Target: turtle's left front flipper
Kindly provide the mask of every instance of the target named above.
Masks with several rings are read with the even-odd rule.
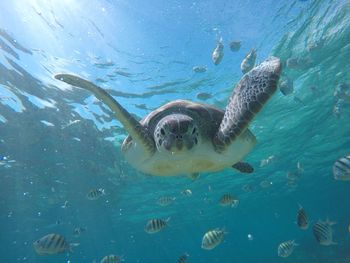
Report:
[[[107,105],[110,109],[115,115],[118,121],[119,120],[130,135],[140,146],[143,151],[144,155],[152,156],[154,154],[155,148],[154,142],[148,131],[125,109],[110,95],[103,89],[92,83],[86,80],[74,75],[68,74],[56,74],[55,78],[64,82],[71,85],[87,90],[91,92],[100,100]]]
[[[253,69],[248,73],[244,75],[234,90],[230,98],[223,118],[218,131],[213,140],[214,145],[217,152],[224,152],[231,143],[244,132],[254,117],[262,108],[268,100],[275,92],[277,88],[277,83],[281,73],[281,64],[279,59],[275,57],[271,57]]]

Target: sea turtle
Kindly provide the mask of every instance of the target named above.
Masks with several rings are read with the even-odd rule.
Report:
[[[129,134],[125,139],[121,147],[122,152],[129,163],[138,170],[151,175],[166,176],[184,174],[192,175],[195,179],[197,173],[219,171],[229,167],[232,167],[241,172],[249,173],[253,171],[252,166],[241,161],[252,149],[256,143],[256,138],[247,127],[254,117],[268,100],[275,93],[281,70],[281,64],[279,58],[271,57],[242,77],[230,97],[225,111],[209,105],[185,100],[176,100],[168,103],[151,112],[139,122],[111,96],[104,90],[92,83],[77,76],[69,74],[56,74],[55,78],[71,85],[88,90],[109,107],[114,114],[116,119],[120,121]]]

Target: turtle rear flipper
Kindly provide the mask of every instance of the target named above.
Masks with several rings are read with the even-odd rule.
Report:
[[[249,174],[254,172],[254,168],[248,163],[244,162],[239,162],[231,166],[233,167],[233,168],[237,170],[241,173]]]
[[[198,179],[200,175],[200,173],[192,173],[188,174],[188,177],[193,180],[193,181]]]
[[[216,151],[219,152],[224,152],[231,143],[244,132],[254,117],[262,108],[268,100],[275,92],[277,88],[277,84],[281,71],[281,64],[279,59],[275,57],[271,57],[253,69],[248,73],[244,75],[234,90],[230,98],[218,131],[212,140]]]
[[[152,156],[155,150],[155,147],[153,139],[146,128],[145,128],[125,109],[109,94],[105,90],[86,80],[74,75],[68,74],[56,74],[55,78],[64,82],[71,85],[87,90],[91,92],[100,100],[107,105],[114,114],[117,120],[121,122],[132,138],[132,139],[139,144],[144,153],[149,156]]]

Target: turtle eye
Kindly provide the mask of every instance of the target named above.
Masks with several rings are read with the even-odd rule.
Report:
[[[160,131],[163,136],[165,135],[165,131],[162,127],[160,130]]]

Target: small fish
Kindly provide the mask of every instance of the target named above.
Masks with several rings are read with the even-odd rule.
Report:
[[[231,194],[227,193],[223,195],[219,200],[219,204],[222,206],[226,206],[237,207],[239,203],[239,200],[233,197]]]
[[[147,105],[145,104],[135,104],[135,107],[140,108],[138,109],[148,110]]]
[[[187,258],[190,256],[186,253],[182,255],[178,258],[178,259],[177,263],[186,263],[187,262]]]
[[[193,181],[198,179],[200,177],[200,173],[191,173],[187,175],[189,176],[188,177],[192,180],[193,180]]]
[[[69,201],[68,203],[67,199],[61,207],[62,208],[64,209],[69,207]]]
[[[64,125],[62,125],[62,129],[64,129],[72,125],[80,122],[80,120],[72,120],[74,121],[69,121],[69,123]]]
[[[113,61],[107,60],[109,61],[103,62],[98,62],[94,63],[95,66],[101,68],[105,68],[110,67],[115,65]]]
[[[192,195],[192,191],[189,189],[184,189],[186,190],[182,190],[181,193],[183,195],[187,196],[188,197]]]
[[[204,92],[200,92],[196,94],[197,99],[204,100],[206,100],[212,98],[213,96],[212,94]]]
[[[286,96],[292,93],[293,93],[294,89],[293,80],[290,78],[285,76],[281,78],[279,86],[281,93]]]
[[[132,77],[132,74],[128,72],[120,70],[115,70],[114,73],[121,76],[128,77]]]
[[[340,99],[337,99],[335,102],[334,106],[333,107],[333,111],[332,109],[333,114],[336,118],[340,118],[341,116],[342,111],[343,111],[342,109],[344,105],[344,100]]]
[[[157,202],[158,205],[163,206],[167,206],[171,204],[172,204],[175,199],[175,197],[165,196],[161,197],[160,197]]]
[[[333,175],[336,180],[338,180],[345,181],[350,180],[350,155],[347,155],[337,160],[333,165]]]
[[[202,243],[201,248],[204,249],[209,250],[213,249],[220,244],[223,240],[226,233],[223,229],[222,229],[216,228],[218,229],[211,230],[205,233],[202,239]]]
[[[242,186],[242,190],[246,192],[247,193],[252,192],[253,191],[253,187],[251,185],[247,184],[246,184]]]
[[[214,50],[213,51],[212,56],[212,60],[216,66],[217,65],[221,63],[219,62],[221,62],[224,55],[224,46],[222,42],[222,38],[217,44]]]
[[[157,218],[156,219],[152,219],[148,221],[144,229],[146,233],[151,234],[156,233],[160,231],[166,227],[167,226],[167,222],[169,222],[170,218],[169,218],[165,220]]]
[[[273,185],[274,184],[270,181],[268,180],[264,180],[260,182],[260,187],[265,188],[267,188]]]
[[[334,94],[333,94],[335,98],[350,102],[350,85],[347,84],[343,82],[339,84],[335,87],[335,89]]]
[[[272,163],[275,159],[275,156],[273,155],[269,156],[268,158],[261,160],[260,165],[260,167],[263,167],[267,165]]]
[[[324,39],[320,39],[322,40],[314,41],[312,42],[307,45],[306,50],[309,52],[313,52],[317,50],[320,50],[324,45]],[[300,1],[302,0],[298,0]]]
[[[72,247],[78,246],[80,244],[76,243],[73,243],[69,244],[64,237],[58,234],[49,234],[45,236],[44,236],[33,243],[34,250],[35,250],[37,254],[42,255],[50,255],[57,254],[65,252],[72,251]]]
[[[297,161],[297,173],[300,174],[304,173],[304,168],[303,164],[299,161]]]
[[[85,233],[86,229],[82,227],[76,227],[73,232],[75,234],[73,235],[77,237],[80,236],[84,231]]]
[[[198,73],[203,73],[207,71],[207,68],[204,66],[195,66],[192,68],[193,72]]]
[[[294,69],[298,68],[299,66],[298,58],[294,57],[290,57],[292,58],[288,58],[286,62],[286,66],[289,68]]]
[[[104,83],[108,82],[108,81],[101,78],[97,78],[96,81],[97,82]]]
[[[96,200],[100,198],[101,196],[105,195],[105,190],[101,188],[97,189],[92,189],[88,192],[87,197],[87,199],[92,200]]]
[[[240,50],[241,46],[241,41],[232,41],[230,44],[230,48],[232,52],[236,52]]]
[[[291,255],[294,250],[295,246],[298,246],[298,244],[296,244],[294,240],[287,240],[289,241],[282,242],[278,247],[278,256],[281,257],[285,258]]]
[[[123,259],[119,256],[111,254],[112,255],[108,255],[103,258],[100,262],[101,263],[120,263],[122,260]]]
[[[245,57],[242,61],[240,67],[243,74],[245,74],[249,72],[250,70],[254,68],[257,54],[255,49],[254,48],[250,50],[250,51]]]
[[[291,171],[287,172],[286,176],[288,180],[294,181],[298,179],[299,179],[300,175],[299,174],[295,172],[289,172]]]
[[[336,244],[337,243],[333,242],[333,231],[332,227],[335,223],[327,219],[328,220],[324,221],[319,220],[313,227],[313,233],[318,243],[322,245],[327,246]]]
[[[299,207],[297,214],[297,225],[298,225],[300,229],[305,230],[307,229],[309,225],[308,218],[304,209],[300,204]]]
[[[311,58],[310,56],[300,56],[302,57],[298,57],[298,68],[296,69],[301,70],[305,70],[311,67],[314,62]]]

